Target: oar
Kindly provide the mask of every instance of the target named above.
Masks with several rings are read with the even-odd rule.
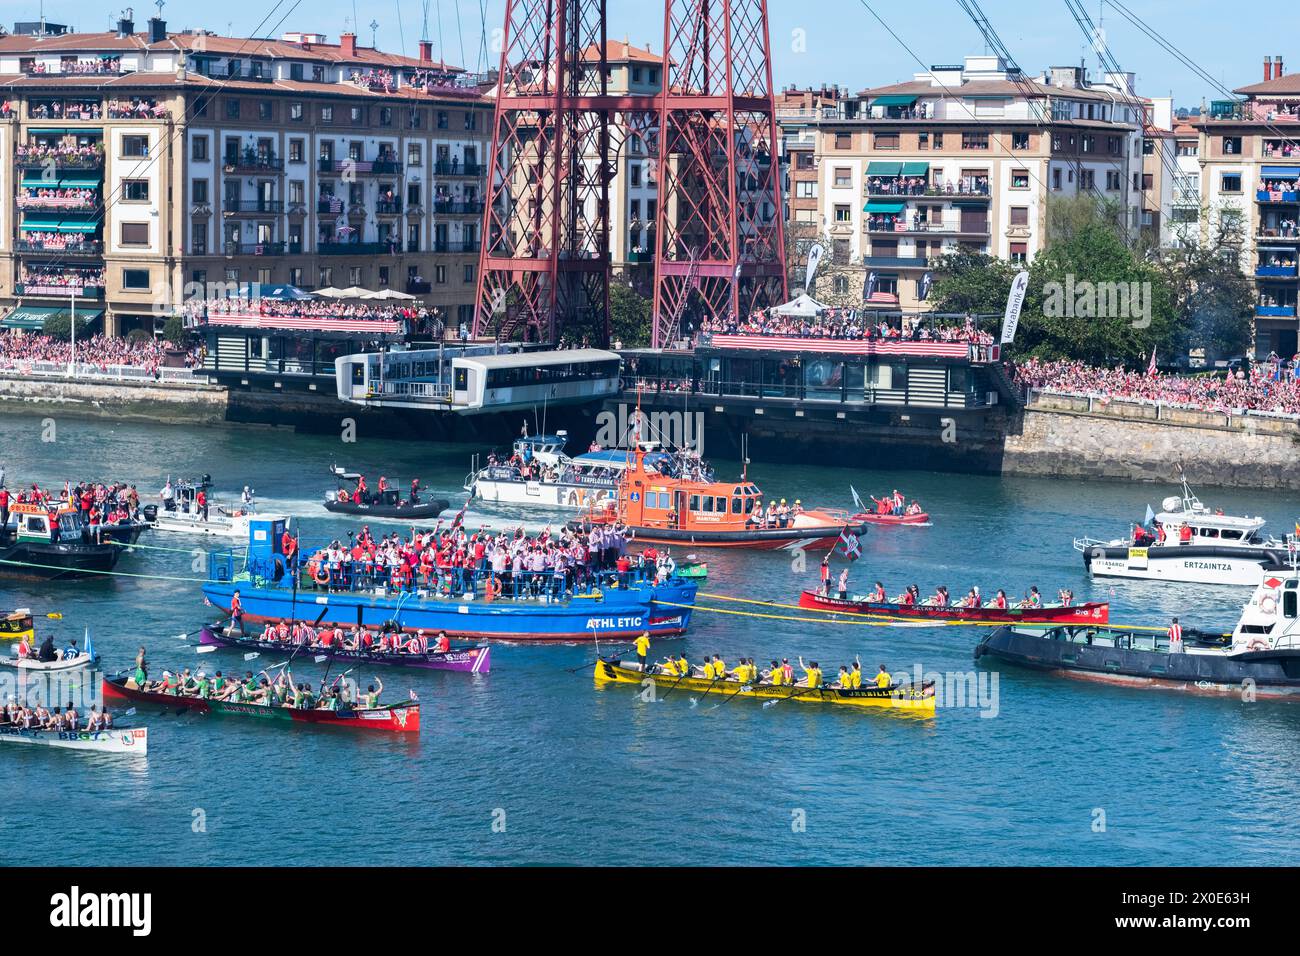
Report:
[[[670,686],[663,696],[658,698],[659,701],[663,701],[686,677],[690,676],[691,668],[688,662],[688,665],[683,674],[679,676],[677,680]]]
[[[707,695],[719,681],[725,679],[725,672],[724,674],[714,678],[709,686],[699,699],[694,702],[697,703]]]
[[[747,688],[752,686],[749,682],[742,682],[740,686],[737,690],[712,707],[711,711],[719,708],[741,693]]]
[[[791,693],[785,697],[770,701],[765,701],[762,708],[766,709],[797,696],[802,692],[812,690],[806,686],[801,686],[795,683]]]

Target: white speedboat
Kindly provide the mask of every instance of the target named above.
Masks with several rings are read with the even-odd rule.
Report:
[[[1074,548],[1082,553],[1084,564],[1091,576],[1160,580],[1218,585],[1257,586],[1266,574],[1279,574],[1297,568],[1297,540],[1293,534],[1280,539],[1262,534],[1265,518],[1229,515],[1209,509],[1192,493],[1184,477],[1181,494],[1164,499],[1161,512],[1149,516],[1150,531],[1145,525],[1134,525],[1128,537],[1108,541],[1085,537],[1074,540]]]
[[[147,728],[141,727],[120,728],[95,731],[63,731],[30,729],[9,725],[0,725],[0,743],[15,743],[108,754],[134,754],[143,756],[147,754]]]
[[[239,541],[248,541],[249,520],[255,513],[252,490],[245,487],[240,504],[231,504],[208,501],[206,516],[197,501],[199,491],[207,496],[211,487],[210,477],[205,475],[201,479],[169,481],[160,495],[161,505],[147,505],[142,510],[145,520],[152,529],[184,534],[227,538]]]
[[[50,661],[41,661],[32,656],[23,656],[15,649],[12,657],[0,657],[0,666],[12,667],[22,671],[37,673],[53,673],[77,670],[88,666],[95,662],[96,658],[92,653],[83,652],[72,657],[60,657]]]

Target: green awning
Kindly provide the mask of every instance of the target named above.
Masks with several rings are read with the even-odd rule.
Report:
[[[101,180],[80,178],[78,179],[61,179],[47,180],[37,177],[24,177],[19,184],[23,188],[99,188],[102,184]]]
[[[49,135],[62,135],[75,131],[64,128],[34,128],[27,131],[29,134],[38,136]]]
[[[60,221],[58,232],[71,233],[92,233],[98,230],[98,223],[94,221],[89,222],[67,221]]]
[[[988,206],[990,202],[989,197],[982,199],[956,199],[952,200],[952,206],[960,208],[966,207],[977,208],[984,208]]]
[[[57,231],[59,226],[59,220],[52,220],[30,219],[24,218],[19,228],[26,231]]]
[[[10,329],[19,329],[32,331],[43,330],[48,319],[57,316],[69,317],[71,311],[68,307],[52,306],[20,306],[12,311],[0,321],[0,327]],[[76,308],[76,321],[89,324],[103,316],[103,309],[88,309]]]
[[[930,164],[927,162],[907,162],[902,165],[901,175],[908,176],[923,176],[928,175]]]
[[[901,202],[880,201],[874,200],[867,203],[864,208],[864,212],[880,214],[895,214],[902,213],[905,208],[905,204]]]
[[[867,169],[867,176],[897,176],[901,174],[903,164],[899,162],[870,162]]]
[[[892,107],[890,106],[901,107],[910,106],[916,102],[918,96],[912,95],[885,95],[875,98],[871,103],[872,106]]]

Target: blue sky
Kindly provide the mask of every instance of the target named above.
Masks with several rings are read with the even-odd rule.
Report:
[[[171,28],[206,26],[221,33],[270,35],[289,30],[315,30],[335,39],[354,15],[361,21],[361,43],[370,43],[370,21],[376,21],[379,47],[414,54],[427,18],[428,33],[450,62],[477,66],[482,51],[480,4],[487,5],[488,42],[503,23],[505,0],[302,0],[286,20],[279,20],[296,0],[285,0],[259,30],[276,0],[226,0],[217,8],[191,0],[169,0],[163,12]],[[839,83],[854,90],[908,79],[918,67],[916,60],[879,26],[860,0],[769,0],[777,85]],[[1206,0],[1123,0],[1124,4],[1215,79],[1230,89],[1261,80],[1263,55],[1283,54],[1289,72],[1300,69],[1300,59],[1264,23],[1277,18],[1261,0],[1239,0],[1231,4]],[[982,0],[983,10],[1014,58],[1029,73],[1050,65],[1074,64],[1084,57],[1095,72],[1098,60],[1062,0]],[[1138,74],[1138,91],[1147,96],[1173,95],[1179,106],[1196,106],[1204,99],[1220,98],[1219,92],[1137,30],[1104,0],[1083,0],[1094,22],[1102,12],[1108,44],[1122,67]],[[925,64],[958,62],[963,54],[985,52],[982,37],[954,0],[866,0]],[[662,4],[646,0],[610,0],[611,37],[662,48]],[[46,16],[87,31],[106,29],[113,5],[93,0],[45,0]],[[37,19],[40,0],[4,0],[5,19]],[[157,8],[143,0],[134,9],[139,26]],[[806,49],[795,49],[801,35]]]

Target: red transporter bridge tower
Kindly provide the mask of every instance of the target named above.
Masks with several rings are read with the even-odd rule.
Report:
[[[653,343],[658,347],[673,341],[686,312],[720,317],[784,300],[785,282],[774,99],[769,57],[766,0],[665,0],[664,91],[658,95],[610,93],[605,0],[508,0],[485,213],[474,334],[555,342],[566,329],[593,332],[603,346],[609,339],[610,216],[610,187],[625,145],[640,138],[659,178]]]
[[[664,74],[666,81],[660,116],[660,162],[653,347],[666,347],[679,337],[683,317],[739,317],[786,300],[785,254],[776,121],[766,0],[666,0]]]

